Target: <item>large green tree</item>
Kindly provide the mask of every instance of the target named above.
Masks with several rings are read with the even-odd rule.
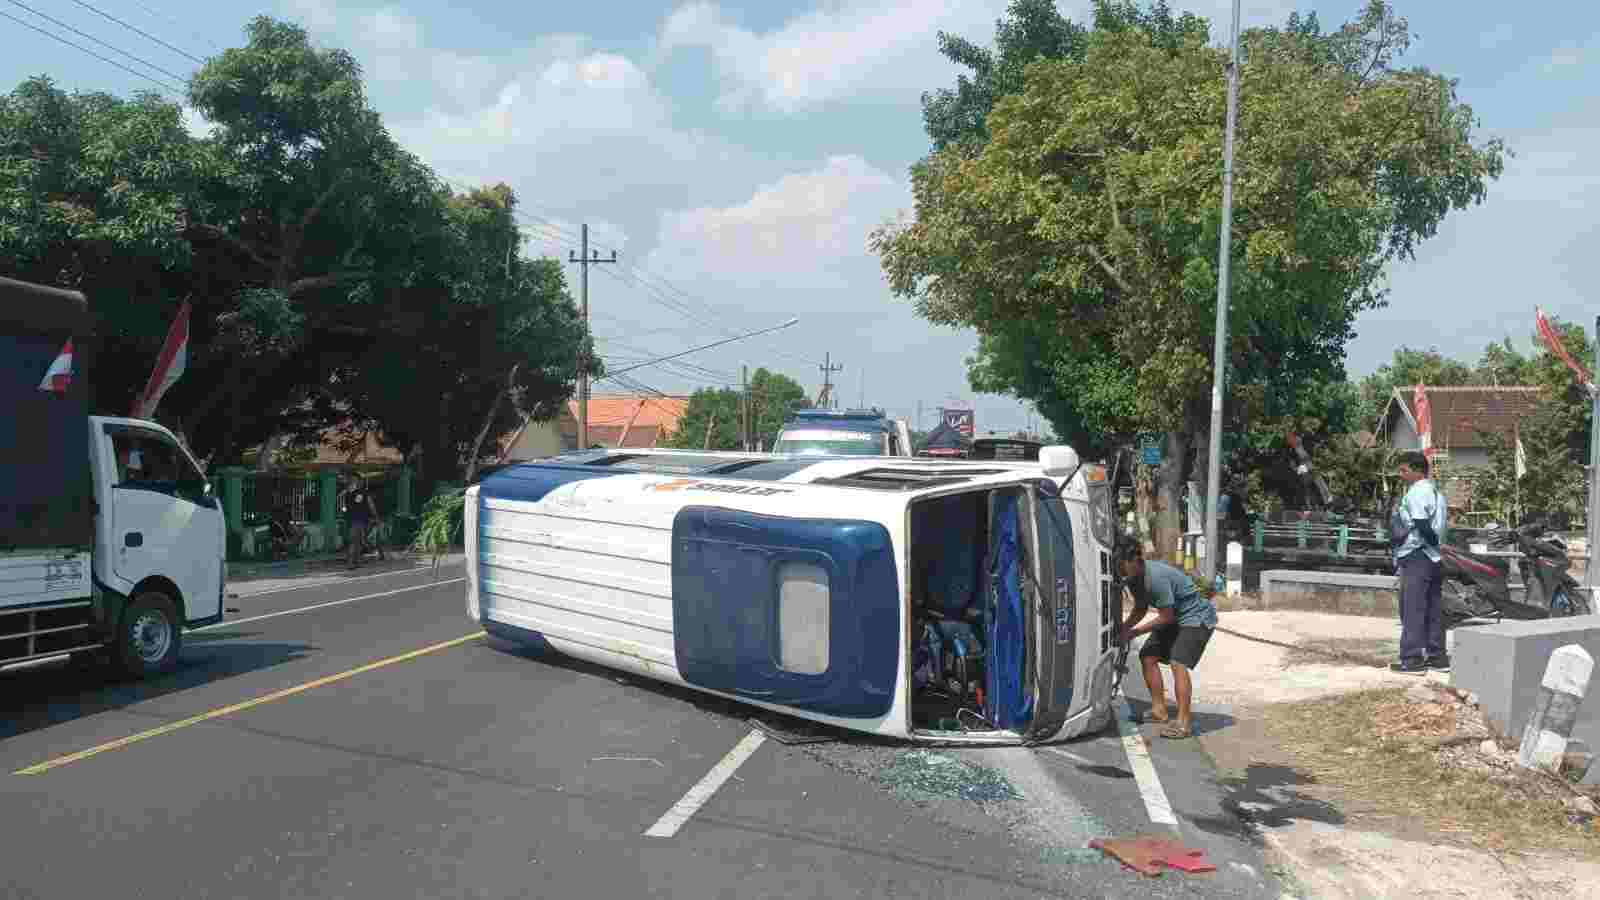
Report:
[[[85,290],[98,321],[92,343],[96,411],[124,415],[149,373],[167,328],[184,299],[193,303],[188,370],[163,401],[158,418],[179,428],[199,455],[228,463],[275,434],[314,436],[333,425],[378,432],[405,451],[421,447],[431,476],[450,479],[513,366],[520,363],[512,404],[496,412],[491,440],[526,414],[546,418],[570,396],[587,337],[555,263],[522,258],[513,198],[505,188],[454,196],[421,161],[394,143],[366,101],[359,68],[346,52],[315,47],[301,28],[261,17],[248,24],[245,44],[212,57],[191,80],[189,100],[214,126],[207,138],[189,135],[179,106],[150,93],[126,100],[99,93],[68,94],[42,78],[29,80],[0,100],[0,269],[10,276]]]
[[[513,191],[502,185],[446,199],[444,243],[426,256],[427,264],[409,275],[410,284],[391,286],[384,294],[389,301],[371,311],[372,335],[348,368],[322,390],[323,397],[356,414],[351,421],[358,429],[379,431],[404,453],[420,448],[424,470],[436,478],[455,478],[486,415],[493,415],[485,447],[526,418],[544,421],[554,417],[571,394],[572,381],[588,339],[557,260],[522,258]],[[514,366],[516,379],[508,403],[499,401]]]
[[[1227,52],[1211,43],[1204,19],[1102,0],[1080,50],[1027,64],[1021,90],[1000,96],[982,120],[986,137],[936,150],[912,169],[916,220],[886,227],[873,238],[892,288],[932,322],[976,328],[983,336],[1017,330],[1055,350],[1044,366],[1055,395],[1042,409],[1070,403],[1078,420],[1052,421],[1060,432],[1157,430],[1167,433],[1166,461],[1160,469],[1157,543],[1165,552],[1175,544],[1179,490],[1192,458],[1201,454],[1209,420]],[[1350,26],[1325,35],[1315,20],[1292,17],[1284,28],[1250,30],[1244,35],[1234,204],[1233,283],[1227,373],[1232,384],[1341,381],[1343,350],[1357,313],[1383,302],[1380,274],[1388,261],[1409,256],[1449,212],[1478,202],[1503,165],[1499,142],[1476,143],[1474,118],[1446,77],[1395,64],[1410,42],[1407,26],[1385,3],[1375,2]]]

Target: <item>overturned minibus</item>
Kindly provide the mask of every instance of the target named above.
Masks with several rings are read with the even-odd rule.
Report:
[[[1103,466],[1081,465],[1071,447],[1047,447],[1036,462],[957,462],[881,457],[830,458],[631,449],[578,452],[500,470],[467,490],[464,527],[468,568],[467,611],[490,635],[846,729],[921,741],[1013,744],[1064,740],[1106,726],[1119,680],[1120,591],[1111,562],[1114,520],[1110,485]]]

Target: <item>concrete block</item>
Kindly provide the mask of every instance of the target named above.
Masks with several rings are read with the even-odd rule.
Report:
[[[1399,578],[1392,576],[1320,571],[1268,570],[1261,573],[1262,608],[1276,610],[1295,610],[1378,617],[1399,617]]]
[[[1578,644],[1592,656],[1600,656],[1600,615],[1460,627],[1453,630],[1451,684],[1477,694],[1480,706],[1489,724],[1501,734],[1520,737],[1538,700],[1541,681],[1552,652],[1565,645]],[[1580,707],[1570,736],[1592,746],[1600,746],[1600,691],[1590,691]],[[1600,768],[1591,767],[1585,783],[1600,783]]]

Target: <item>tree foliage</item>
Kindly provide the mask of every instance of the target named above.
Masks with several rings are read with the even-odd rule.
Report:
[[[668,444],[673,447],[689,449],[742,450],[741,435],[744,393],[732,388],[702,388],[691,395],[687,408]],[[810,406],[803,387],[788,377],[761,367],[751,374],[749,385],[751,442],[770,449],[791,411]]]
[[[300,27],[260,16],[245,28],[245,44],[210,58],[189,84],[189,101],[212,126],[204,138],[186,131],[181,107],[148,93],[126,100],[104,94],[67,94],[42,77],[31,79],[0,100],[0,255],[9,276],[85,290],[97,319],[93,385],[97,411],[123,415],[147,377],[171,320],[184,299],[193,303],[188,370],[167,396],[157,416],[180,430],[198,455],[226,463],[278,433],[313,443],[330,427],[343,426],[353,442],[374,431],[406,454],[419,448],[431,478],[452,479],[513,364],[521,363],[513,405],[497,411],[491,440],[529,415],[547,419],[569,398],[590,338],[575,312],[558,263],[521,256],[514,195],[504,185],[457,195],[393,140],[367,101],[359,67],[347,51],[315,47]]]
[[[981,106],[980,80],[998,94],[1017,61],[1023,61],[1022,88],[997,96],[969,141],[934,135],[935,151],[912,168],[916,219],[879,230],[873,240],[892,288],[931,322],[975,328],[987,339],[973,368],[990,386],[1040,390],[1035,399],[1060,433],[1156,430],[1168,433],[1168,463],[1160,472],[1170,544],[1182,478],[1209,420],[1227,52],[1211,44],[1203,18],[1101,0],[1083,37],[1012,38],[985,74],[981,61],[967,99]],[[1503,166],[1499,142],[1475,143],[1475,119],[1446,77],[1395,64],[1411,40],[1405,21],[1375,0],[1353,24],[1325,35],[1314,19],[1291,18],[1284,28],[1250,30],[1243,41],[1234,207],[1233,280],[1228,349],[1229,384],[1299,386],[1343,380],[1343,351],[1357,313],[1384,301],[1379,279],[1385,263],[1410,256],[1448,212],[1478,203]],[[1035,363],[1001,358],[1031,344],[1053,351]],[[1017,3],[1012,22],[1039,30],[1018,12],[1049,20],[1040,4]],[[962,92],[931,98],[930,110]]]

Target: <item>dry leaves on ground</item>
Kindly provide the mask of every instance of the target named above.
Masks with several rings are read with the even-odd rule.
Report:
[[[1500,745],[1491,743],[1493,754],[1483,752],[1490,733],[1477,710],[1440,690],[1434,703],[1408,699],[1405,691],[1386,689],[1270,708],[1268,729],[1299,766],[1324,784],[1383,813],[1416,821],[1430,830],[1496,850],[1571,850],[1600,859],[1600,824],[1573,819],[1565,803],[1573,796],[1573,789],[1555,777],[1523,771]]]

